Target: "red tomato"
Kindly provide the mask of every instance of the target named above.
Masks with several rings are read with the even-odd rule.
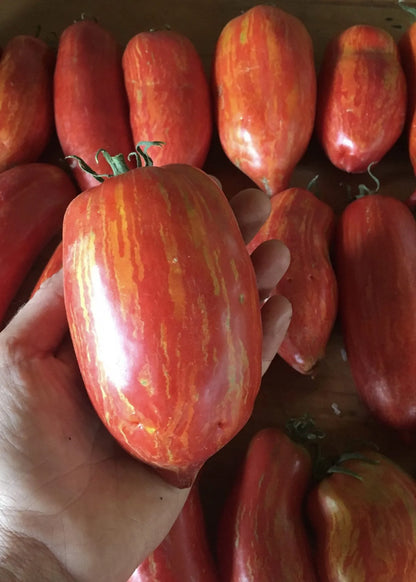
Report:
[[[167,30],[156,30],[137,34],[128,42],[123,55],[124,78],[130,106],[130,122],[135,142],[160,140],[164,142],[163,147],[153,152],[152,157],[155,164],[160,166],[170,163],[185,163],[199,167],[203,166],[209,149],[212,132],[212,115],[210,90],[200,57],[191,41],[186,37],[176,32]]]
[[[213,81],[215,93],[217,124],[222,147],[230,160],[263,190],[270,195],[287,188],[294,167],[303,155],[309,143],[314,125],[316,98],[316,76],[312,40],[304,25],[295,17],[274,6],[258,5],[228,22],[218,38],[213,63]]]
[[[31,36],[20,35],[11,39],[2,53],[0,63],[0,125],[1,129],[0,150],[0,172],[17,164],[34,162],[38,159],[44,150],[52,134],[53,126],[53,104],[52,93],[53,71],[55,60],[52,50],[41,40]]]
[[[46,163],[32,163],[17,166],[0,173],[0,324],[4,317],[6,311],[33,263],[48,242],[61,231],[63,217],[67,205],[76,194],[76,190],[67,174],[59,168]]]
[[[357,582],[358,580],[380,582],[413,582],[416,578],[416,485],[413,479],[400,468],[381,454],[370,451],[363,451],[362,455],[374,463],[370,463],[357,460],[351,460],[343,463],[344,468],[356,473],[362,480],[349,475],[337,473],[323,479],[309,495],[307,504],[309,516],[315,537],[316,558],[320,582]]]
[[[271,212],[268,219],[247,247],[250,253],[264,240],[277,239],[285,243],[292,255],[289,268],[276,287],[275,292],[286,296],[292,304],[293,313],[289,328],[278,352],[281,357],[296,370],[305,374],[311,372],[319,360],[324,357],[326,346],[336,318],[338,298],[338,292],[335,274],[330,260],[329,251],[335,225],[335,215],[331,208],[306,189],[298,188],[290,188],[271,198]]]
[[[405,123],[407,96],[405,76],[401,65],[397,46],[392,36],[382,29],[368,25],[354,25],[335,37],[326,48],[318,78],[318,96],[316,126],[317,134],[328,157],[335,166],[345,171],[353,173],[365,172],[371,164],[379,161],[390,150],[401,134]]]
[[[74,23],[64,30],[59,40],[54,81],[55,124],[59,141],[65,156],[75,155],[80,157],[97,172],[106,172],[106,164],[100,160],[98,164],[94,158],[98,150],[103,148],[113,155],[122,153],[126,156],[135,149],[129,123],[127,97],[125,91],[121,63],[122,49],[110,33],[94,21],[83,20]],[[96,179],[81,170],[75,160],[71,165],[76,179],[82,190],[97,184]]]
[[[406,76],[408,92],[407,109],[407,119],[406,123],[408,135],[408,145],[410,161],[414,171],[416,174],[416,22],[407,29],[400,39],[398,44],[403,68]]]
[[[178,164],[161,167],[151,166],[137,169],[107,180],[76,198],[66,212],[63,231],[63,259],[65,300],[74,346],[85,384],[96,410],[112,434],[130,453],[159,469],[175,484],[188,486],[203,463],[237,433],[250,417],[260,384],[262,332],[258,295],[254,270],[232,210],[224,194],[207,174],[191,166]]]
[[[204,516],[197,484],[194,484],[186,502],[179,516],[167,536],[154,552],[143,562],[138,567],[127,582],[217,582],[218,578],[212,554],[207,541]]]
[[[356,387],[363,400],[377,418],[396,428],[410,431],[416,429],[416,359],[414,355],[416,351],[416,223],[409,208],[402,202],[389,196],[370,194],[354,201],[343,211],[338,225],[336,266],[340,297],[339,307],[348,359]]]
[[[315,582],[317,579],[315,575],[311,552],[302,513],[304,500],[311,475],[311,460],[306,450],[292,441],[280,429],[263,429],[253,437],[240,474],[225,505],[218,532],[218,553],[222,582],[272,582],[278,580],[282,582]]]

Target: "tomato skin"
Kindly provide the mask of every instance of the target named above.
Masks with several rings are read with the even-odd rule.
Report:
[[[58,167],[44,163],[31,163],[17,166],[0,173],[0,272],[1,276],[0,297],[0,323],[4,317],[11,301],[36,258],[50,240],[60,232],[65,209],[77,192],[67,174]]]
[[[402,64],[407,82],[408,97],[407,102],[407,112],[406,127],[408,134],[408,147],[410,160],[414,173],[416,173],[416,22],[407,29],[399,40],[398,46]]]
[[[206,527],[197,482],[192,487],[186,502],[180,514],[166,537],[156,550],[141,563],[127,582],[217,582],[218,576],[206,535]]]
[[[316,122],[317,135],[330,161],[341,170],[352,173],[366,172],[369,164],[379,162],[392,147],[403,131],[406,116],[407,98],[406,82],[399,55],[398,48],[392,36],[385,30],[369,25],[354,25],[333,38],[328,45],[325,51],[318,77],[318,96]]]
[[[65,156],[75,155],[80,157],[98,173],[107,173],[106,164],[101,160],[97,163],[94,156],[101,147],[113,155],[121,153],[126,156],[135,149],[129,123],[127,98],[124,86],[121,61],[122,49],[110,33],[94,21],[81,20],[65,28],[59,40],[54,79],[54,101],[56,130],[61,147]],[[94,177],[81,170],[74,159],[69,164],[82,191],[98,183]]]
[[[311,476],[311,459],[305,448],[295,443],[278,428],[266,428],[255,434],[251,441],[240,473],[225,504],[218,531],[217,551],[222,582],[271,582],[276,580],[291,582],[316,582],[310,546],[303,520],[303,504]]]
[[[167,474],[166,478],[181,486],[189,486],[205,460],[230,440],[248,420],[260,385],[262,332],[258,295],[254,270],[232,210],[224,194],[207,174],[193,167],[179,164],[161,167],[152,166],[130,171],[78,196],[66,211],[63,232],[63,260],[65,299],[74,346],[85,384],[96,410],[112,434],[130,453]]]
[[[267,220],[247,248],[251,254],[257,246],[265,240],[278,239],[285,243],[292,255],[289,268],[276,287],[275,293],[282,294],[290,300],[293,308],[293,313],[289,328],[278,352],[281,357],[298,372],[305,374],[312,372],[318,361],[324,357],[326,346],[336,318],[338,302],[338,288],[334,270],[330,258],[330,247],[335,228],[335,216],[332,208],[320,200],[311,192],[305,189],[292,187],[271,198],[271,212]]]
[[[270,195],[287,188],[293,169],[304,153],[309,143],[314,125],[316,101],[316,76],[312,40],[304,25],[295,17],[274,6],[257,5],[228,22],[218,38],[213,61],[213,80],[218,132],[223,149],[230,160],[263,190]]]
[[[0,172],[19,164],[24,164],[37,161],[51,138],[53,127],[53,105],[52,92],[53,70],[55,62],[53,51],[40,39],[27,35],[17,35],[9,41],[1,55],[0,66],[0,124],[1,128],[0,153]]]
[[[416,429],[416,388],[414,382],[416,375],[416,362],[414,355],[416,348],[416,303],[415,299],[416,273],[416,224],[409,208],[402,202],[390,196],[372,194],[356,200],[346,207],[338,224],[336,258],[336,268],[339,286],[340,302],[339,308],[347,354],[354,381],[360,396],[374,415],[380,420],[396,428],[410,431]]]
[[[213,122],[210,90],[200,57],[192,42],[182,34],[168,29],[137,33],[128,43],[123,54],[123,69],[130,110],[130,121],[135,143],[142,141],[164,141],[163,147],[152,149],[152,160],[158,166],[174,163],[185,163],[199,167],[203,166],[210,146]]]
[[[389,582],[396,580],[403,582],[411,582],[416,579],[416,482],[406,473],[386,457],[373,451],[361,451],[364,456],[376,462],[372,464],[358,460],[353,460],[343,463],[344,467],[360,475],[363,481],[348,475],[337,473],[323,479],[309,494],[307,502],[308,513],[316,541],[316,560],[318,568],[319,578],[322,582],[356,582],[360,580],[366,581]]]

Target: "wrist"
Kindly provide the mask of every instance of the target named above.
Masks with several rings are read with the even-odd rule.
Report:
[[[42,582],[76,582],[46,545],[36,539],[21,535],[14,534],[10,532],[0,529],[0,582],[32,582],[36,580],[42,580]]]

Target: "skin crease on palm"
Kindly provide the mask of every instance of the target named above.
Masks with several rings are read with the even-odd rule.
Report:
[[[62,273],[57,273],[46,282],[0,334],[0,383],[1,387],[0,426],[0,578],[2,582],[31,580],[125,582],[136,567],[161,541],[169,530],[186,500],[188,490],[179,490],[167,484],[153,471],[124,452],[107,432],[94,412],[84,389],[69,338],[63,298]],[[269,241],[257,249],[252,256],[262,305],[263,335],[263,374],[275,355],[290,322],[291,306],[285,298],[277,295],[266,300],[269,293],[287,269],[289,262],[289,250],[279,241]],[[270,200],[257,189],[248,189],[237,194],[230,202],[247,243],[270,213]]]

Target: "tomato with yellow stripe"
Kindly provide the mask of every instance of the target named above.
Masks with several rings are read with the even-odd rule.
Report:
[[[80,194],[68,208],[63,224],[63,260],[65,301],[73,343],[85,385],[94,406],[107,428],[128,452],[159,470],[166,479],[178,486],[189,486],[202,464],[237,433],[248,420],[260,385],[262,335],[259,302],[254,271],[236,220],[226,197],[211,177],[195,167],[179,164],[160,167],[149,165],[106,179],[99,185]]]

